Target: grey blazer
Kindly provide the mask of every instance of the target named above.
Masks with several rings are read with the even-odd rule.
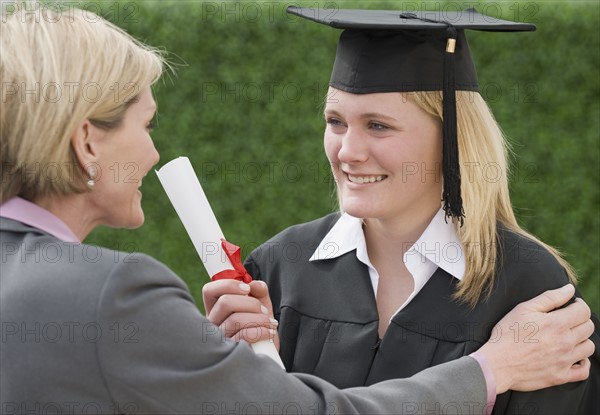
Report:
[[[0,366],[0,410],[2,414],[45,413],[206,414],[227,413],[384,414],[448,412],[483,413],[486,402],[485,382],[481,369],[474,359],[467,357],[428,369],[410,378],[383,382],[368,388],[337,389],[321,379],[308,375],[285,373],[268,358],[256,356],[247,344],[231,342],[199,312],[184,282],[161,263],[141,253],[128,254],[84,244],[65,243],[39,230],[6,218],[0,218],[0,317],[1,321]]]

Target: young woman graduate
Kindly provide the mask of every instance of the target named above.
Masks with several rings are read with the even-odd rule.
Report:
[[[464,29],[504,32],[535,30],[533,25],[491,19],[472,10],[455,13],[403,13],[392,11],[289,9],[289,13],[342,29],[324,112],[327,125],[323,142],[337,185],[340,211],[314,221],[289,228],[252,252],[245,262],[251,276],[267,282],[275,316],[279,322],[280,353],[287,370],[315,374],[339,387],[366,386],[387,379],[408,377],[424,369],[472,353],[497,334],[492,329],[508,309],[542,292],[576,280],[573,270],[557,251],[519,227],[509,198],[507,142],[478,89],[477,77]],[[598,405],[600,345],[597,324],[592,339],[597,344],[588,381],[531,392],[509,391],[497,397],[493,413],[599,413]],[[211,317],[215,323],[231,327],[235,317],[220,310]],[[483,167],[494,166],[500,173],[498,180],[486,180]],[[536,341],[536,326],[531,325],[528,338],[514,341]],[[293,244],[300,257],[288,258],[285,250]],[[208,296],[215,294],[209,285]]]

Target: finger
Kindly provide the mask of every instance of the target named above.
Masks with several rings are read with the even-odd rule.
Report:
[[[269,295],[268,288],[267,284],[263,281],[262,281],[256,280],[258,281],[252,281],[249,285],[251,289],[250,294],[251,295],[256,298],[261,299],[268,296]]]
[[[270,313],[267,307],[264,306],[259,300],[249,296],[241,295],[226,294],[221,296],[215,304],[207,317],[213,324],[220,325],[231,315],[235,313],[254,313],[268,316]]]
[[[593,333],[595,329],[594,324],[591,320],[587,320],[586,322],[582,324],[571,329],[571,331],[577,343],[583,342],[590,337]]]
[[[594,343],[590,340],[585,340],[587,341],[582,342],[575,346],[572,353],[569,354],[570,359],[572,364],[586,359],[590,357],[595,352],[595,347]]]
[[[522,304],[531,311],[545,312],[549,312],[560,307],[572,298],[575,292],[575,288],[572,284],[568,284],[558,289],[545,291],[545,292]]]
[[[558,321],[562,321],[566,323],[567,327],[572,328],[581,325],[590,319],[591,315],[591,310],[587,304],[580,298],[577,298],[574,302],[566,307],[555,310],[549,313],[549,316]]]
[[[567,376],[567,382],[575,382],[584,380],[588,378],[589,376],[591,365],[590,360],[587,358],[581,361],[577,364],[572,366]]]
[[[246,329],[260,327],[276,329],[278,325],[278,321],[264,314],[248,313],[235,313],[225,320],[219,327],[226,335],[228,337],[234,337],[236,333]]]
[[[273,309],[271,299],[270,299],[268,287],[266,283],[262,281],[253,281],[249,284],[251,289],[250,294],[253,297],[258,299],[269,311],[273,316]]]
[[[203,285],[202,294],[207,317],[209,315],[214,305],[220,297],[226,294],[234,294],[247,295],[250,291],[249,285],[235,280],[227,279],[213,281]]]
[[[236,341],[244,340],[250,344],[265,340],[269,341],[274,342],[277,336],[277,331],[273,329],[269,329],[262,327],[257,327],[255,328],[245,329],[237,333],[233,338]]]

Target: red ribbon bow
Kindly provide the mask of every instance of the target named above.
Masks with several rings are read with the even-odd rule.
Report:
[[[211,280],[214,281],[222,279],[233,279],[247,283],[251,283],[252,278],[243,265],[241,261],[241,257],[240,248],[222,238],[222,246],[225,253],[234,267],[234,270],[224,270],[212,276]]]

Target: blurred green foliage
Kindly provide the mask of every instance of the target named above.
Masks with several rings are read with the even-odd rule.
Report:
[[[328,213],[336,208],[329,168],[322,147],[322,106],[339,32],[321,25],[305,23],[285,13],[286,2],[113,1],[101,4],[104,15],[142,41],[167,50],[176,75],[168,75],[154,88],[159,107],[158,126],[153,135],[162,158],[159,166],[181,154],[189,157],[228,239],[242,246],[244,255],[276,233],[293,224],[308,221]],[[580,289],[596,314],[600,311],[600,179],[600,99],[600,57],[599,4],[595,2],[365,2],[295,2],[306,7],[458,10],[473,5],[481,12],[500,18],[536,23],[537,32],[499,35],[481,32],[468,33],[478,70],[482,92],[514,148],[511,184],[513,203],[522,226],[563,252],[581,276]],[[147,175],[143,187],[146,224],[136,231],[98,229],[89,237],[89,242],[123,250],[145,252],[163,261],[187,282],[201,309],[201,285],[209,280],[185,231],[154,174]]]

